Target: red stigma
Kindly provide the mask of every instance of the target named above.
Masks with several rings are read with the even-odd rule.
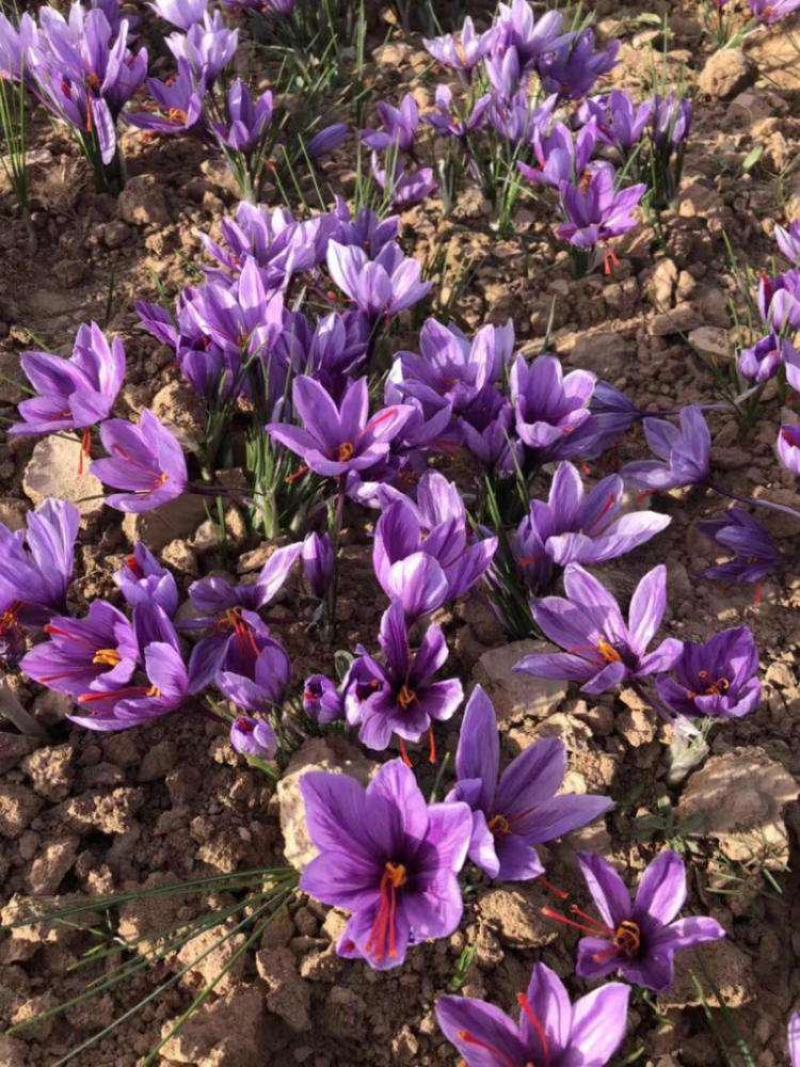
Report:
[[[387,862],[380,883],[380,902],[377,914],[371,930],[369,939],[366,945],[366,951],[373,954],[378,963],[386,958],[387,950],[390,958],[397,958],[397,892],[407,883],[407,872],[404,865]]]

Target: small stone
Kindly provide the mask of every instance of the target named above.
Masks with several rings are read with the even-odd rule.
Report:
[[[210,519],[206,519],[197,529],[191,542],[192,547],[198,554],[203,555],[217,550],[223,543],[224,539],[220,526]]]
[[[35,751],[24,760],[22,766],[31,779],[34,790],[40,795],[51,801],[62,801],[68,794],[74,778],[73,764],[75,751],[70,744],[54,746],[46,746]]]
[[[159,552],[171,541],[178,539],[188,540],[206,515],[204,498],[200,495],[186,493],[173,501],[157,509],[137,514],[126,514],[122,523],[123,531],[131,543],[142,541],[154,552]]]
[[[517,673],[512,669],[525,657],[532,654],[553,651],[553,647],[542,641],[520,640],[485,652],[480,658],[473,674],[474,680],[485,688],[494,705],[499,720],[512,721],[526,717],[537,719],[547,718],[567,697],[567,683],[538,678],[522,673]]]
[[[150,407],[153,413],[175,436],[185,450],[196,453],[200,451],[205,437],[205,419],[201,402],[196,391],[183,381],[172,381],[156,393],[151,402]]]
[[[615,729],[633,749],[650,743],[655,739],[657,724],[655,713],[650,709],[626,708],[616,716]]]
[[[178,961],[189,970],[185,973],[189,985],[198,988],[215,983],[214,987],[215,995],[224,996],[231,992],[239,982],[244,967],[245,959],[243,952],[236,955],[246,941],[244,933],[230,934],[235,924],[231,921],[224,926],[218,926],[204,931],[185,943],[177,954]]]
[[[652,336],[664,337],[677,333],[688,333],[696,328],[701,324],[698,312],[689,303],[683,303],[670,310],[661,313],[654,316],[649,325],[649,331]]]
[[[698,85],[701,91],[715,98],[722,99],[730,97],[743,90],[752,80],[754,69],[752,63],[740,49],[725,48],[711,54],[698,78]]]
[[[688,336],[688,341],[696,351],[702,354],[725,358],[729,358],[731,354],[731,347],[727,330],[715,327],[701,326],[691,331]]]
[[[124,222],[139,226],[153,225],[164,228],[169,222],[169,216],[161,184],[155,175],[145,174],[130,178],[118,198],[118,212]]]
[[[107,223],[103,229],[103,240],[106,246],[110,249],[117,249],[123,246],[130,239],[132,232],[128,225],[124,222],[120,220],[116,220]]]
[[[174,768],[177,756],[175,746],[170,740],[165,740],[148,749],[143,758],[139,770],[138,777],[141,782],[157,781],[165,778],[168,773]]]
[[[74,863],[80,842],[79,836],[71,835],[62,835],[46,843],[31,865],[28,875],[28,880],[31,891],[35,896],[50,895],[56,893],[63,879]]]
[[[259,975],[267,986],[266,1004],[269,1011],[283,1019],[292,1030],[298,1033],[311,1030],[310,1005],[310,990],[301,978],[295,957],[289,948],[273,948],[268,950],[261,950],[256,953],[256,964]]]
[[[0,782],[0,835],[7,838],[18,838],[29,825],[38,813],[44,802],[33,791],[22,785],[10,782]]]
[[[666,257],[657,263],[646,289],[648,296],[657,312],[667,312],[672,306],[673,295],[678,279],[678,268],[672,259]]]
[[[541,908],[548,903],[542,891],[531,884],[513,888],[499,888],[486,891],[479,897],[479,912],[482,921],[490,924],[497,929],[501,939],[511,946],[519,948],[541,948],[555,941],[559,933],[554,925],[541,915]]]
[[[761,863],[772,869],[783,869],[788,862],[788,838],[782,815],[784,807],[800,795],[800,785],[780,764],[769,758],[763,749],[756,747],[742,747],[712,758],[690,777],[677,809],[678,821],[688,824],[692,832],[717,838],[721,850],[730,860],[743,863]]]
[[[11,1023],[16,1026],[33,1020],[56,1007],[58,1002],[54,994],[49,990],[24,1001],[24,1002],[15,1009],[11,1016]],[[28,1038],[35,1041],[46,1041],[50,1035],[56,1020],[52,1017],[33,1023],[26,1027],[25,1033]]]
[[[186,540],[176,539],[165,545],[161,551],[161,558],[163,562],[178,572],[191,576],[196,576],[199,572],[197,556]]]
[[[36,444],[23,476],[23,490],[36,507],[50,497],[73,502],[83,518],[98,515],[104,508],[103,484],[89,471],[90,461],[83,453],[80,438],[70,435],[49,435]]]

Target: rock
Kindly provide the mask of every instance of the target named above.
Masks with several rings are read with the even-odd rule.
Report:
[[[118,198],[118,209],[120,217],[124,222],[139,226],[151,225],[161,227],[166,226],[170,220],[161,184],[155,175],[145,174],[130,178]]]
[[[49,800],[58,802],[65,799],[68,794],[74,778],[73,763],[75,753],[72,745],[64,744],[56,746],[46,746],[35,751],[24,760],[22,766],[31,779],[35,792]]]
[[[170,541],[190,538],[196,528],[206,517],[204,498],[195,494],[187,493],[158,509],[138,514],[126,514],[122,523],[122,530],[131,542],[142,541],[154,552],[160,552]]]
[[[164,546],[161,552],[161,558],[164,563],[179,573],[197,577],[199,571],[198,561],[195,553],[186,540],[182,539],[175,539]]]
[[[781,764],[769,758],[763,749],[756,747],[742,747],[709,759],[705,766],[691,775],[677,809],[678,822],[689,823],[691,831],[717,838],[722,853],[731,860],[745,863],[757,862],[774,869],[783,869],[788,862],[788,839],[782,816],[783,807],[800,796],[800,786]]]
[[[317,854],[317,850],[310,840],[306,826],[304,805],[299,783],[308,771],[322,771],[352,775],[363,784],[367,783],[376,765],[364,757],[355,747],[338,737],[331,736],[327,738],[312,738],[305,742],[292,758],[284,774],[277,785],[276,792],[286,861],[301,872]]]
[[[22,785],[3,781],[0,785],[0,836],[8,838],[18,838],[29,825],[41,809],[43,802],[33,791]]]
[[[16,531],[24,529],[26,525],[26,517],[29,509],[25,501],[12,497],[0,497],[0,522],[12,531]],[[0,368],[0,375],[2,371]]]
[[[754,70],[752,63],[740,49],[725,48],[711,54],[698,78],[698,85],[701,91],[714,98],[723,99],[730,97],[743,90],[753,78]]]
[[[625,708],[615,718],[615,731],[633,748],[638,748],[653,741],[656,734],[657,722],[655,714],[652,710],[640,708]]]
[[[239,983],[245,962],[244,953],[236,954],[246,941],[244,933],[230,934],[236,922],[230,921],[223,926],[216,926],[202,932],[185,943],[177,954],[178,963],[188,968],[184,981],[188,980],[189,987],[198,988],[215,983],[214,990],[215,995],[224,996],[230,993]]]
[[[182,1027],[177,1034],[167,1040],[160,1053],[168,1063],[187,1064],[193,1067],[265,1067],[267,1031],[264,999],[258,988],[250,987],[235,991],[222,998],[206,1003]],[[161,1036],[166,1039],[175,1025],[176,1019],[165,1023]]]
[[[559,935],[557,925],[541,916],[541,908],[549,903],[543,892],[532,883],[514,888],[500,888],[488,890],[479,897],[478,905],[481,921],[492,925],[507,944],[520,948],[541,948],[555,941]]]
[[[197,529],[191,543],[192,547],[198,554],[203,555],[215,551],[223,544],[224,540],[223,533],[220,526],[211,519],[206,519]]]
[[[152,413],[172,432],[185,450],[196,453],[200,451],[204,441],[206,420],[200,399],[196,391],[183,381],[172,381],[155,394],[150,405]]]
[[[657,312],[667,312],[672,306],[673,295],[678,279],[678,268],[672,259],[666,258],[658,262],[646,288],[647,295]]]
[[[567,683],[535,678],[528,675],[514,672],[512,668],[528,655],[554,650],[547,642],[532,640],[520,640],[485,652],[480,658],[473,674],[474,681],[483,686],[492,700],[499,720],[512,721],[526,717],[542,719],[554,712],[567,696]]]
[[[731,348],[728,331],[720,328],[706,326],[701,326],[689,332],[688,341],[696,351],[702,354],[725,358],[731,358]]]
[[[51,1016],[38,1022],[30,1021],[34,1020],[57,1007],[58,1001],[52,991],[47,991],[27,999],[14,1010],[11,1016],[11,1023],[15,1026],[31,1022],[25,1031],[27,1039],[39,1042],[46,1041],[50,1035],[56,1020]]]
[[[142,790],[134,787],[120,786],[107,793],[89,792],[68,799],[61,807],[64,822],[78,834],[87,834],[99,831],[108,835],[125,834],[135,826],[134,814],[142,807],[145,798]]]
[[[37,741],[33,738],[14,733],[2,731],[0,735],[0,774],[3,774],[14,767],[26,756],[36,749]]]
[[[689,303],[683,303],[670,310],[655,315],[649,325],[649,331],[652,336],[664,337],[677,333],[688,333],[700,325],[700,318],[698,313]]]
[[[719,991],[723,1004],[729,1009],[736,1009],[752,1002],[756,994],[756,986],[751,959],[729,939],[699,946],[695,949],[677,954],[675,958],[675,980],[670,990],[658,996],[658,1010],[681,1009],[703,1005],[704,1000],[707,1007],[716,1008],[722,1007],[713,987]],[[702,987],[702,996],[692,980],[692,972],[696,975]]]
[[[82,452],[80,438],[70,435],[50,435],[39,441],[34,448],[23,477],[23,490],[36,507],[50,497],[69,501],[76,505],[83,518],[98,515],[104,507],[103,484],[89,472],[90,461]]]
[[[45,843],[39,854],[32,863],[28,875],[28,880],[31,891],[35,896],[50,895],[56,893],[63,879],[75,861],[80,841],[76,835],[62,835]]]
[[[277,948],[263,949],[256,953],[256,964],[258,972],[267,987],[266,1005],[269,1011],[283,1019],[292,1030],[298,1033],[311,1030],[310,1005],[310,991],[298,972],[297,962],[290,948]]]

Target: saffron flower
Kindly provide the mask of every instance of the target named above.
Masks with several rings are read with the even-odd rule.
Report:
[[[432,39],[423,39],[424,46],[431,56],[444,66],[469,76],[487,53],[492,43],[493,35],[491,31],[481,34],[476,33],[472,18],[468,16],[464,21],[459,34],[448,34]]]
[[[580,977],[594,979],[616,974],[633,984],[658,992],[669,989],[674,979],[674,957],[677,952],[726,937],[725,931],[715,919],[703,916],[676,919],[686,899],[686,872],[684,863],[674,851],[666,850],[653,860],[642,875],[634,901],[615,869],[598,855],[582,854],[578,857],[582,872],[601,919],[595,920],[572,908],[581,921],[567,921],[588,935],[579,942],[576,972]]]
[[[492,47],[496,53],[502,54],[513,49],[517,53],[521,67],[532,66],[543,57],[551,52],[563,41],[569,39],[569,35],[562,35],[563,15],[556,11],[545,12],[538,20],[534,17],[533,10],[527,0],[512,0],[512,4],[500,3],[497,10],[497,15],[493,29]]]
[[[687,641],[680,656],[673,666],[671,676],[657,679],[656,685],[659,696],[669,708],[678,714],[728,719],[743,717],[756,709],[761,701],[761,684],[758,677],[759,665],[758,651],[752,632],[745,626],[718,633],[703,645]]]
[[[377,156],[373,154],[371,167],[373,176],[381,189],[390,194],[392,208],[399,210],[405,210],[421,202],[436,192],[438,187],[431,168],[420,168],[412,172],[407,172],[403,166],[395,163],[393,168],[382,169],[378,163]]]
[[[362,134],[362,142],[375,152],[380,152],[390,149],[409,151],[413,149],[420,122],[419,106],[411,93],[404,96],[398,109],[384,101],[380,101],[376,106],[383,129],[379,131],[367,130]]]
[[[310,532],[303,541],[301,556],[304,574],[313,595],[319,598],[324,597],[329,586],[335,565],[335,556],[331,539],[328,534],[319,535],[315,532]]]
[[[325,127],[315,134],[308,142],[306,146],[308,154],[312,160],[317,160],[334,152],[344,144],[350,133],[350,127],[344,123],[334,123]]]
[[[21,402],[18,409],[23,421],[15,424],[8,431],[11,436],[34,435],[89,428],[109,417],[124,381],[126,365],[124,348],[121,339],[115,338],[111,344],[97,324],[93,322],[78,329],[71,358],[67,359],[44,352],[30,351],[23,353],[20,361],[23,370],[38,396]]]
[[[302,458],[309,469],[324,477],[341,476],[351,471],[365,471],[386,459],[393,441],[414,410],[406,405],[394,405],[384,408],[369,419],[369,394],[366,377],[352,383],[338,407],[323,386],[310,377],[301,376],[295,379],[292,392],[293,406],[303,423],[303,428],[273,422],[266,427],[271,437]]]
[[[327,725],[345,718],[344,698],[334,682],[322,675],[312,675],[305,681],[302,698],[304,710],[309,717],[320,725]]]
[[[724,581],[758,583],[782,566],[783,558],[781,552],[771,535],[762,525],[741,508],[731,508],[723,517],[698,523],[697,528],[703,535],[713,540],[727,553],[733,553],[732,558],[704,571],[703,577]]]
[[[517,1022],[489,1002],[460,996],[442,996],[436,1002],[437,1019],[444,1034],[462,1056],[465,1067],[525,1067],[542,1064],[552,1067],[605,1067],[620,1046],[625,1035],[630,989],[621,983],[607,983],[572,1003],[564,985],[555,972],[541,962],[534,966],[526,994],[518,994],[519,1014]]]
[[[101,440],[110,458],[93,461],[90,471],[105,485],[125,491],[105,498],[108,505],[121,511],[139,513],[159,507],[179,497],[186,489],[188,478],[186,463],[181,446],[173,434],[146,408],[142,413],[138,426],[121,419],[114,419],[104,422],[100,429]]]
[[[638,145],[652,118],[655,104],[652,100],[636,105],[627,92],[619,90],[614,90],[606,96],[598,96],[588,99],[580,110],[579,115],[584,122],[593,120],[597,136],[602,141],[625,157]]]
[[[638,184],[619,190],[615,188],[616,174],[611,164],[604,164],[586,173],[586,181],[575,185],[570,181],[562,181],[559,187],[562,207],[568,220],[557,228],[557,235],[579,249],[593,249],[598,245],[630,231],[637,225],[638,221],[634,213],[646,191],[646,185]]]
[[[778,225],[775,226],[774,235],[779,248],[783,255],[795,266],[800,266],[800,221],[793,221],[787,229]]]
[[[238,30],[230,30],[226,27],[220,11],[216,11],[212,14],[206,13],[202,21],[194,24],[184,33],[176,32],[166,37],[165,42],[178,63],[185,61],[188,65],[197,84],[209,88],[233,59],[238,45]]]
[[[782,367],[794,361],[793,366],[800,365],[800,355],[787,338],[782,338],[774,333],[770,333],[750,348],[742,350],[739,355],[738,365],[741,375],[746,379],[762,383],[775,376]]]
[[[469,853],[470,860],[491,878],[500,881],[525,881],[541,876],[544,870],[535,848],[584,826],[608,812],[615,805],[609,797],[555,795],[562,785],[567,768],[566,748],[560,740],[552,738],[541,740],[518,755],[500,776],[500,744],[494,707],[479,684],[474,689],[465,709],[455,762],[457,783],[446,799],[467,802],[473,813],[473,827]]]
[[[226,122],[211,123],[211,128],[221,146],[233,152],[250,155],[258,149],[272,120],[273,112],[273,93],[266,91],[254,101],[248,86],[238,77],[229,87],[226,96]]]
[[[578,369],[564,375],[560,360],[551,355],[541,355],[529,364],[521,355],[513,363],[509,376],[511,399],[514,406],[517,434],[525,446],[542,462],[579,455],[587,441],[585,432],[592,426],[589,406],[596,383],[595,374]]]
[[[403,965],[409,945],[451,935],[461,920],[463,905],[457,877],[467,855],[472,820],[468,806],[457,802],[427,805],[411,771],[398,759],[384,764],[366,789],[346,775],[310,772],[301,779],[309,835],[321,854],[309,864],[301,876],[300,889],[324,903],[351,911],[352,915],[336,950],[345,958],[363,958],[375,970],[386,970]]]
[[[669,525],[670,517],[651,511],[640,511],[623,514],[624,482],[618,475],[611,475],[601,481],[586,495],[578,470],[570,462],[561,462],[554,473],[547,503],[537,500],[531,501],[529,513],[512,537],[512,551],[529,587],[537,593],[545,589],[552,579],[555,565],[562,566],[572,562],[587,565],[603,563],[632,551],[649,540]]]
[[[432,288],[432,283],[420,281],[421,269],[419,262],[405,256],[394,241],[383,245],[374,260],[369,260],[365,251],[355,246],[344,246],[332,239],[327,248],[327,266],[333,280],[358,308],[373,321],[382,317],[391,318],[422,300]]]
[[[104,601],[93,601],[85,620],[56,615],[43,628],[49,640],[38,644],[22,659],[20,667],[29,677],[55,691],[77,697],[87,690],[122,687],[129,681],[136,669],[139,658],[139,646],[133,627],[127,618],[116,608]]]
[[[788,1029],[788,1043],[791,1067],[800,1067],[800,1012],[796,1012],[790,1017]]]
[[[749,0],[751,11],[754,17],[765,25],[774,25],[791,15],[800,8],[800,0]]]
[[[16,27],[4,14],[0,13],[0,78],[13,82],[20,82],[28,77],[27,73],[29,65],[29,51],[36,37],[37,29],[35,21],[26,11],[20,18]]]
[[[564,123],[557,123],[551,131],[536,129],[533,139],[534,154],[539,165],[536,169],[522,162],[517,163],[518,170],[530,183],[549,186],[558,189],[562,181],[580,182],[586,172],[597,142],[597,127],[590,121],[575,136]]]
[[[207,11],[208,0],[156,0],[148,5],[163,19],[183,31],[188,31],[193,24],[202,23]]]
[[[627,464],[621,472],[626,482],[641,490],[655,492],[701,484],[709,478],[710,470],[711,436],[700,406],[695,405],[682,408],[679,417],[679,428],[661,418],[646,418],[642,421],[647,444],[658,459],[641,461]]]
[[[781,427],[778,436],[776,446],[778,458],[782,466],[795,475],[800,475],[800,425],[786,425]]]
[[[66,610],[66,596],[74,569],[74,549],[80,522],[79,512],[73,504],[65,501],[48,499],[33,512],[27,515],[27,530],[13,532],[0,522],[0,658],[7,662],[14,662],[23,649],[25,629],[42,627],[54,613]]]
[[[411,649],[404,609],[399,602],[394,602],[382,616],[378,641],[384,654],[382,664],[361,648],[349,672],[345,700],[346,715],[350,726],[359,726],[359,740],[374,751],[385,751],[395,734],[400,740],[401,751],[405,753],[405,741],[417,742],[430,731],[431,761],[436,761],[431,722],[449,720],[460,705],[464,696],[461,682],[456,678],[440,681],[432,680],[448,658],[449,652],[443,632],[439,626],[429,626],[416,652]]]
[[[234,640],[229,647],[224,663],[225,669],[219,671],[214,679],[217,687],[229,701],[245,711],[267,713],[282,703],[291,675],[291,663],[283,646],[256,626],[251,626],[248,636],[245,640]],[[243,616],[246,622],[250,613],[243,612]]]
[[[584,96],[591,90],[598,78],[612,70],[616,63],[621,44],[620,40],[611,40],[604,49],[596,49],[594,32],[588,28],[573,34],[569,34],[538,60],[537,68],[545,93],[557,93],[561,99],[578,99]]]
[[[278,739],[273,728],[268,723],[246,716],[240,716],[231,724],[230,735],[231,744],[235,751],[246,757],[269,761],[274,760],[278,749]]]
[[[131,125],[149,132],[164,135],[174,135],[198,131],[204,127],[204,87],[198,85],[188,62],[182,60],[177,63],[177,76],[164,81],[153,78],[147,79],[147,87],[157,109],[155,113],[148,111],[127,115],[127,120]]]
[[[170,618],[174,616],[178,606],[179,594],[175,578],[169,570],[160,564],[156,558],[142,542],[137,542],[122,568],[113,574],[113,579],[128,604],[134,607],[138,604],[146,602],[154,603],[163,609]]]
[[[658,630],[666,610],[666,566],[658,565],[643,577],[633,594],[626,623],[616,600],[602,584],[579,565],[572,563],[564,571],[564,582],[567,598],[546,597],[534,602],[531,607],[534,620],[546,636],[565,651],[528,655],[513,670],[534,676],[580,682],[582,691],[590,695],[597,695],[617,688],[629,679],[635,680],[670,669],[682,652],[682,642],[668,637],[652,651],[647,651]]]
[[[765,277],[761,278],[757,295],[758,308],[764,322],[772,332],[781,333],[787,327],[793,331],[800,330],[800,270],[792,269],[775,278]]]
[[[689,98],[682,98],[672,91],[667,97],[655,96],[653,101],[652,126],[654,143],[660,150],[681,148],[688,139],[691,129],[693,114],[693,104]]]

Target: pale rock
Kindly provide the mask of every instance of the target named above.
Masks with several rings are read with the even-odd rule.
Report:
[[[496,929],[502,941],[516,948],[541,948],[555,941],[559,935],[557,925],[541,916],[541,908],[549,902],[542,891],[533,883],[516,886],[489,889],[479,897],[478,904],[481,922],[489,924]]]
[[[299,974],[297,960],[290,949],[277,947],[259,950],[256,954],[256,965],[259,975],[267,987],[266,1004],[268,1010],[283,1019],[294,1032],[299,1033],[311,1030],[310,1005],[310,990]]]
[[[25,1023],[31,1023],[25,1028],[26,1039],[39,1042],[45,1042],[51,1034],[55,1023],[55,1018],[51,1016],[36,1022],[32,1021],[52,1010],[58,1006],[58,1000],[52,991],[48,990],[42,993],[31,997],[16,1007],[11,1016],[11,1023],[15,1026]]]
[[[199,575],[199,566],[196,554],[187,541],[183,539],[175,539],[164,546],[161,551],[161,558],[164,563],[179,573],[194,576]]]
[[[17,838],[24,832],[41,809],[44,801],[25,786],[10,782],[0,782],[0,836],[7,838]]]
[[[90,461],[82,452],[81,441],[76,435],[48,435],[36,444],[23,476],[23,490],[36,507],[50,497],[73,502],[84,519],[98,515],[104,508],[104,492],[102,483],[89,471]]]
[[[154,174],[142,174],[129,179],[118,198],[118,210],[122,221],[138,226],[152,225],[164,228],[169,222],[169,216],[161,183]]]
[[[744,863],[755,862],[773,869],[783,869],[788,861],[788,838],[782,815],[784,807],[800,795],[800,785],[780,764],[769,758],[763,749],[756,747],[741,747],[708,760],[704,767],[691,775],[677,808],[678,821],[687,824],[692,832],[715,838],[723,854],[732,861]]]
[[[295,754],[277,785],[276,793],[286,861],[301,872],[317,854],[317,850],[311,841],[306,824],[304,803],[300,787],[303,776],[311,771],[322,771],[349,775],[366,785],[376,765],[364,757],[355,747],[338,737],[331,736],[326,738],[314,738],[307,740]]]
[[[729,358],[731,354],[731,346],[728,331],[717,327],[701,326],[691,331],[688,336],[688,341],[696,351],[704,355],[710,355],[716,357]]]
[[[204,443],[206,419],[203,412],[203,406],[196,391],[183,381],[172,381],[159,390],[152,399],[150,406],[152,412],[175,436],[185,451],[196,453],[200,451]]]
[[[523,658],[531,654],[554,651],[554,647],[544,642],[530,639],[513,642],[486,652],[480,657],[473,673],[473,680],[482,685],[493,702],[498,719],[512,721],[528,717],[543,719],[551,715],[566,698],[568,686],[565,682],[536,678],[524,673],[516,673],[512,670]]]
[[[245,962],[245,954],[239,951],[247,940],[244,933],[231,933],[236,924],[232,919],[226,924],[203,931],[185,943],[177,954],[178,963],[188,968],[182,981],[192,989],[214,984],[214,995],[224,996],[230,993],[240,981]]]
[[[28,881],[32,894],[36,896],[51,895],[57,891],[63,879],[74,864],[80,842],[79,836],[62,834],[57,838],[47,841],[31,864],[28,874]]]
[[[123,531],[131,543],[142,541],[154,552],[160,552],[170,541],[190,538],[197,527],[206,517],[205,500],[202,496],[185,492],[183,495],[163,506],[153,510],[137,514],[126,514],[122,523]]]
[[[226,996],[204,1004],[182,1027],[179,1032],[167,1040],[160,1053],[169,1064],[185,1064],[194,1067],[266,1067],[267,1022],[263,995],[255,986],[234,991]],[[164,1024],[161,1037],[166,1038],[175,1026],[176,1018]]]
[[[25,758],[22,764],[23,769],[31,779],[34,790],[40,795],[51,801],[61,801],[68,795],[74,778],[73,763],[76,751],[70,743],[56,746],[46,746],[38,749]]]
[[[667,312],[672,306],[673,294],[675,290],[679,276],[678,269],[674,261],[669,258],[664,258],[658,262],[646,287],[646,293],[657,312]]]
[[[224,539],[220,526],[211,519],[207,519],[197,528],[191,542],[191,546],[198,554],[203,555],[217,550],[223,543]]]
[[[725,48],[711,54],[698,78],[698,85],[701,91],[710,96],[720,99],[730,97],[743,90],[751,82],[754,72],[753,65],[741,49]]]
[[[691,304],[683,303],[670,310],[655,315],[649,323],[649,331],[652,336],[663,337],[678,333],[688,333],[700,325],[699,314]]]
[[[615,725],[616,732],[633,748],[638,748],[653,741],[655,737],[657,724],[655,713],[651,709],[626,708],[616,716]]]

